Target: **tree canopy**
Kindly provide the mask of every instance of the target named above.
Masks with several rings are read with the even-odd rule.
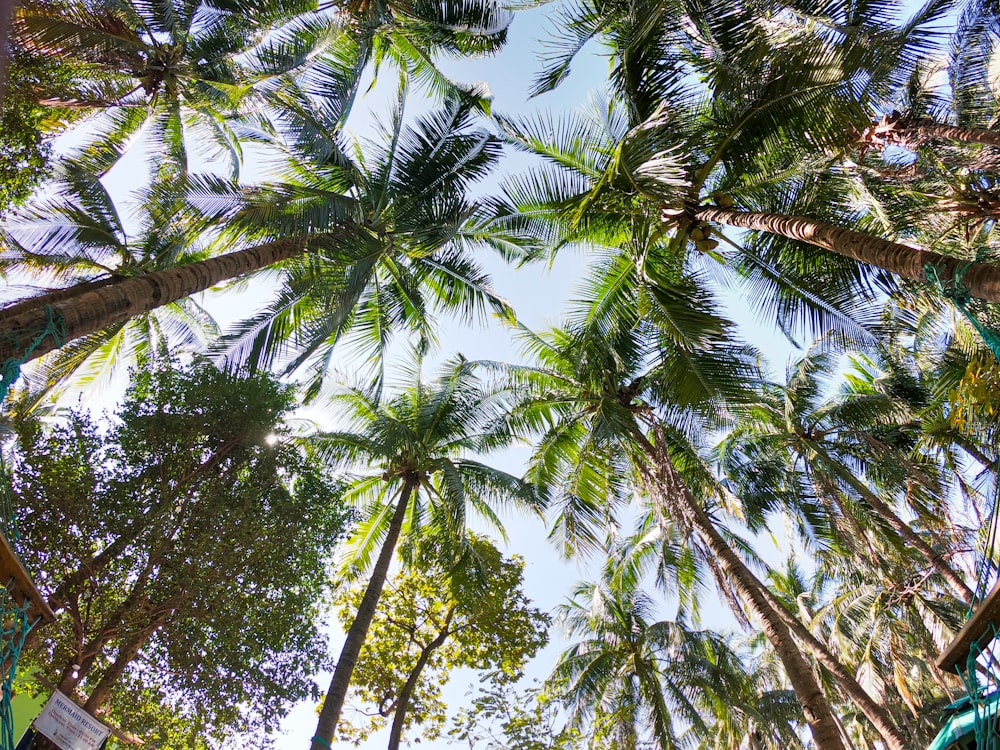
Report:
[[[446,711],[435,684],[459,663],[488,672],[487,683],[449,735],[473,747],[761,750],[782,747],[900,750],[926,746],[963,687],[935,659],[996,580],[997,386],[1000,382],[1000,255],[994,233],[1000,210],[1000,13],[979,0],[932,0],[920,6],[835,0],[563,0],[532,10],[481,0],[257,3],[253,0],[29,0],[12,19],[11,86],[0,110],[9,158],[0,173],[1,366],[5,384],[25,364],[29,397],[17,402],[17,490],[30,565],[61,619],[29,643],[37,675],[136,733],[211,744],[238,722],[262,728],[296,699],[323,700],[312,750],[387,725],[393,749],[420,724],[439,742]],[[585,568],[588,581],[543,603],[524,600],[520,565],[476,537],[476,522],[503,534],[504,508],[528,510],[545,523],[558,553]],[[485,83],[462,80],[467,59],[500,53],[519,20],[545,16],[529,114],[495,111]],[[534,331],[494,283],[574,249],[585,276],[566,309],[535,300],[552,324]],[[422,372],[452,339],[444,323],[478,325],[493,315],[523,350],[517,362],[472,362],[454,353],[436,377]],[[45,421],[75,388],[133,359],[141,365],[117,418],[106,428],[80,410]],[[560,615],[566,646],[541,687],[523,692],[511,680],[545,641],[546,611]],[[346,635],[325,697],[311,683],[332,654],[318,640],[319,601],[335,587]],[[609,66],[589,104],[569,107],[560,91],[582,57],[597,49]],[[236,298],[240,321],[219,332],[207,315],[213,288],[260,288],[272,280],[268,293]],[[148,161],[130,196],[116,196],[109,174],[142,141]],[[294,392],[315,408],[334,407],[296,436],[280,428]],[[771,362],[750,317],[800,348],[789,364]],[[341,711],[349,694],[370,705],[375,719],[349,729]],[[155,369],[181,351],[224,364]],[[521,445],[527,450],[499,469],[492,454]],[[70,143],[49,150],[48,127],[65,128]],[[129,695],[150,696],[130,715]],[[350,501],[359,519],[345,536]]]
[[[17,423],[18,445],[14,495],[29,512],[19,520],[27,565],[45,574],[39,585],[59,617],[55,626],[39,631],[23,661],[29,674],[82,699],[87,710],[103,713],[125,731],[175,747],[246,733],[245,741],[265,745],[291,704],[318,693],[311,675],[328,662],[326,641],[316,626],[320,605],[330,586],[332,548],[345,533],[352,513],[341,501],[341,487],[325,473],[320,463],[297,443],[282,422],[292,405],[291,391],[264,374],[249,378],[226,374],[205,363],[138,371],[116,415],[99,423],[83,412],[73,412],[49,425],[32,418]]]

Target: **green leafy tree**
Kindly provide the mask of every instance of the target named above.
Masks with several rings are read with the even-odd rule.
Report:
[[[565,726],[558,698],[538,686],[520,690],[506,681],[479,688],[469,708],[460,710],[448,735],[473,750],[582,750],[587,744],[577,728]]]
[[[391,721],[389,748],[398,749],[405,731],[419,725],[424,739],[433,740],[440,736],[448,715],[440,693],[454,669],[464,667],[488,674],[490,682],[511,682],[521,677],[523,665],[547,643],[549,617],[531,605],[521,590],[524,562],[519,558],[504,558],[488,540],[471,534],[467,551],[454,565],[444,565],[433,539],[418,542],[403,571],[388,582],[355,669],[349,702],[359,701],[375,711],[361,709],[361,724],[342,719],[338,733],[342,738],[362,741]],[[341,622],[348,626],[364,594],[362,587],[353,587],[339,596]]]
[[[193,232],[208,216],[223,234],[212,250],[238,248],[222,255],[199,259],[190,254],[153,256],[166,268],[134,267],[135,275],[119,276],[113,267],[85,282],[13,303],[0,320],[0,359],[19,358],[54,315],[60,321],[58,340],[46,336],[30,355],[35,357],[221,283],[280,264],[282,284],[274,301],[262,312],[237,327],[227,340],[229,356],[259,366],[282,365],[291,370],[308,361],[314,389],[327,371],[335,344],[346,338],[378,366],[382,349],[396,332],[404,329],[433,340],[433,313],[440,311],[473,320],[490,308],[509,314],[509,305],[491,289],[490,279],[472,253],[489,248],[514,258],[536,246],[531,234],[505,215],[501,200],[469,198],[468,190],[495,168],[500,155],[500,141],[475,124],[471,99],[457,100],[406,125],[401,106],[394,113],[380,143],[356,161],[342,145],[336,121],[324,120],[321,108],[311,120],[299,111],[292,121],[319,129],[312,148],[294,156],[283,181],[248,190],[224,181],[203,179],[192,190],[196,213],[191,225],[177,218],[165,226]],[[102,253],[121,254],[120,231],[111,243],[100,231],[95,239],[88,234],[91,222],[86,216],[73,224],[76,244],[63,246],[59,227],[35,228],[45,246],[36,249],[39,262],[59,261],[61,251],[90,263],[86,250],[92,241]],[[146,235],[155,250],[164,243],[156,240],[155,223]],[[171,232],[164,239],[182,239]],[[175,253],[188,246],[170,246]]]
[[[20,446],[12,487],[24,512],[21,527],[27,565],[42,574],[41,588],[58,616],[56,625],[35,631],[25,665],[94,712],[139,735],[171,735],[177,720],[206,740],[247,732],[263,745],[290,704],[318,694],[312,675],[326,664],[326,644],[315,624],[331,575],[330,551],[344,532],[350,514],[340,500],[340,487],[325,477],[325,470],[294,441],[280,422],[293,406],[291,391],[265,376],[246,378],[221,372],[206,364],[139,372],[115,418],[101,428],[88,416],[75,412],[49,428],[32,419],[17,424]],[[144,722],[165,720],[159,729]]]
[[[364,642],[373,620],[400,538],[418,539],[421,535],[433,533],[446,560],[453,561],[468,548],[466,520],[470,512],[502,531],[496,508],[505,506],[539,513],[544,507],[544,497],[530,484],[478,461],[479,455],[511,445],[515,438],[506,419],[512,394],[489,387],[474,374],[471,363],[460,358],[447,364],[437,379],[427,383],[417,367],[406,372],[408,382],[402,391],[383,397],[377,388],[347,390],[333,397],[330,404],[340,408],[349,425],[344,430],[323,433],[314,438],[316,448],[331,467],[349,472],[352,478],[346,496],[363,507],[363,517],[347,546],[350,568],[357,575],[368,573],[364,592],[351,623],[324,701],[312,745],[313,750],[321,750],[332,741]]]

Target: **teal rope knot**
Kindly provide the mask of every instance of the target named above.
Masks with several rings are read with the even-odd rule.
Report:
[[[963,282],[964,275],[973,264],[971,260],[957,266],[951,280],[943,279],[938,267],[929,263],[923,267],[928,280],[935,286],[940,294],[952,300],[960,309],[964,309],[971,299],[970,289]]]
[[[12,358],[0,364],[0,404],[5,399],[9,389],[19,376],[21,366],[44,340],[47,336],[51,336],[55,342],[57,347],[61,347],[65,339],[64,321],[61,314],[46,304],[45,308],[46,320],[42,329],[35,337],[20,356]]]
[[[971,297],[970,291],[963,282],[963,278],[968,269],[973,265],[973,261],[967,261],[957,266],[951,280],[943,279],[938,268],[932,264],[925,264],[924,269],[927,278],[937,289],[941,295],[951,300],[966,319],[981,337],[996,359],[1000,363],[1000,336],[980,321],[976,315],[968,308]]]

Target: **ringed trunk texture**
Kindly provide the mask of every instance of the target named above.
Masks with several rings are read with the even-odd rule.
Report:
[[[893,125],[892,129],[902,137],[908,140],[919,139],[927,139],[950,140],[1000,147],[1000,131],[982,128],[954,126],[937,122],[929,119],[916,118],[914,119],[902,119]]]
[[[972,262],[893,242],[849,229],[803,217],[747,211],[712,206],[695,208],[690,215],[697,220],[770,233],[807,243],[872,266],[877,267],[913,281],[928,282],[925,265],[935,267],[942,280],[955,280],[957,271],[961,282],[975,298],[1000,303],[1000,266],[984,263]]]
[[[0,362],[32,360],[60,347],[65,343],[204,290],[222,282],[251,273],[302,254],[307,248],[304,239],[283,240],[140,276],[122,279],[108,285],[65,299],[67,289],[56,292],[51,300],[46,294],[37,298],[37,305],[7,314],[0,309]],[[39,336],[48,328],[50,310],[60,327],[59,336]]]
[[[384,540],[360,605],[350,627],[333,675],[329,689],[321,710],[315,734],[311,741],[311,750],[327,750],[332,745],[334,733],[344,704],[353,672],[387,578],[388,570],[398,542],[409,501],[416,486],[416,480],[407,479],[401,491]]]
[[[827,698],[810,666],[799,649],[788,628],[762,592],[763,585],[728,545],[675,470],[667,452],[641,437],[641,444],[655,472],[656,492],[655,502],[663,503],[668,500],[674,504],[673,508],[663,507],[665,515],[673,510],[703,541],[716,558],[716,563],[735,588],[751,616],[756,619],[778,656],[801,706],[812,736],[819,750],[848,750]]]

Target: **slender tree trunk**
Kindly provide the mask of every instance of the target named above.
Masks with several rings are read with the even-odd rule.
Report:
[[[640,434],[640,443],[655,473],[651,480],[654,499],[665,513],[675,510],[687,526],[702,539],[716,559],[718,566],[728,578],[752,616],[758,621],[780,660],[802,708],[804,716],[818,750],[847,750],[827,698],[816,677],[785,624],[763,594],[763,585],[729,546],[679,476],[664,448],[655,446]],[[674,503],[674,509],[667,506],[668,501]]]
[[[170,614],[170,610],[165,610],[144,627],[137,631],[119,646],[118,653],[114,663],[107,669],[83,706],[84,710],[93,716],[97,710],[101,708],[108,698],[112,689],[121,677],[128,665],[134,660],[142,647],[163,623]]]
[[[782,622],[790,633],[810,650],[821,664],[831,672],[842,690],[857,706],[880,734],[888,750],[910,750],[912,743],[897,727],[888,712],[865,691],[850,672],[793,614],[789,612],[732,551],[677,474],[664,451],[645,441],[646,451],[668,477],[668,497],[682,500],[693,516],[694,526],[715,554],[719,565],[734,580],[742,598],[747,601],[743,588],[748,587],[757,591],[766,609]],[[732,570],[739,572],[740,577],[733,576]]]
[[[297,238],[279,241],[136,277],[123,278],[105,286],[66,299],[67,289],[34,298],[35,304],[20,312],[8,313],[0,308],[0,361],[29,361],[60,347],[65,343],[204,290],[222,282],[254,272],[297,256],[306,251],[306,241]],[[58,335],[40,336],[50,326],[49,314],[59,325]]]
[[[854,703],[879,733],[886,744],[887,750],[910,750],[913,742],[902,733],[886,710],[868,694],[852,674],[843,664],[794,614],[788,611],[766,586],[762,588],[764,595],[795,637],[831,674],[844,694]]]
[[[903,117],[893,122],[882,120],[887,124],[876,126],[875,135],[884,137],[888,136],[891,140],[903,143],[929,139],[958,141],[1000,147],[1000,131],[983,128],[955,126],[921,118],[907,118]]]
[[[931,567],[941,575],[952,589],[958,599],[964,604],[970,604],[974,595],[964,580],[939,553],[934,550],[875,493],[856,477],[850,476],[847,481],[862,497],[866,504],[894,530],[904,541],[920,553]],[[828,458],[824,452],[824,457]]]
[[[454,607],[448,613],[441,631],[432,641],[422,648],[418,660],[410,672],[397,700],[391,728],[388,746],[388,750],[399,750],[405,718],[415,688],[420,675],[433,652],[444,644],[447,639],[451,634],[450,625],[454,612]]]
[[[928,281],[924,266],[934,267],[941,278],[949,282],[958,276],[973,297],[1000,303],[1000,266],[960,259],[885,240],[864,233],[803,217],[755,212],[746,212],[728,208],[696,207],[689,215],[698,220],[770,233],[807,243],[872,266],[877,267],[913,281]]]
[[[316,731],[311,743],[311,750],[328,750],[332,743],[335,730],[341,714],[353,672],[387,578],[388,570],[400,536],[404,519],[410,498],[417,485],[417,478],[406,477],[383,543],[361,602],[350,627],[333,675],[329,689],[321,709]]]

